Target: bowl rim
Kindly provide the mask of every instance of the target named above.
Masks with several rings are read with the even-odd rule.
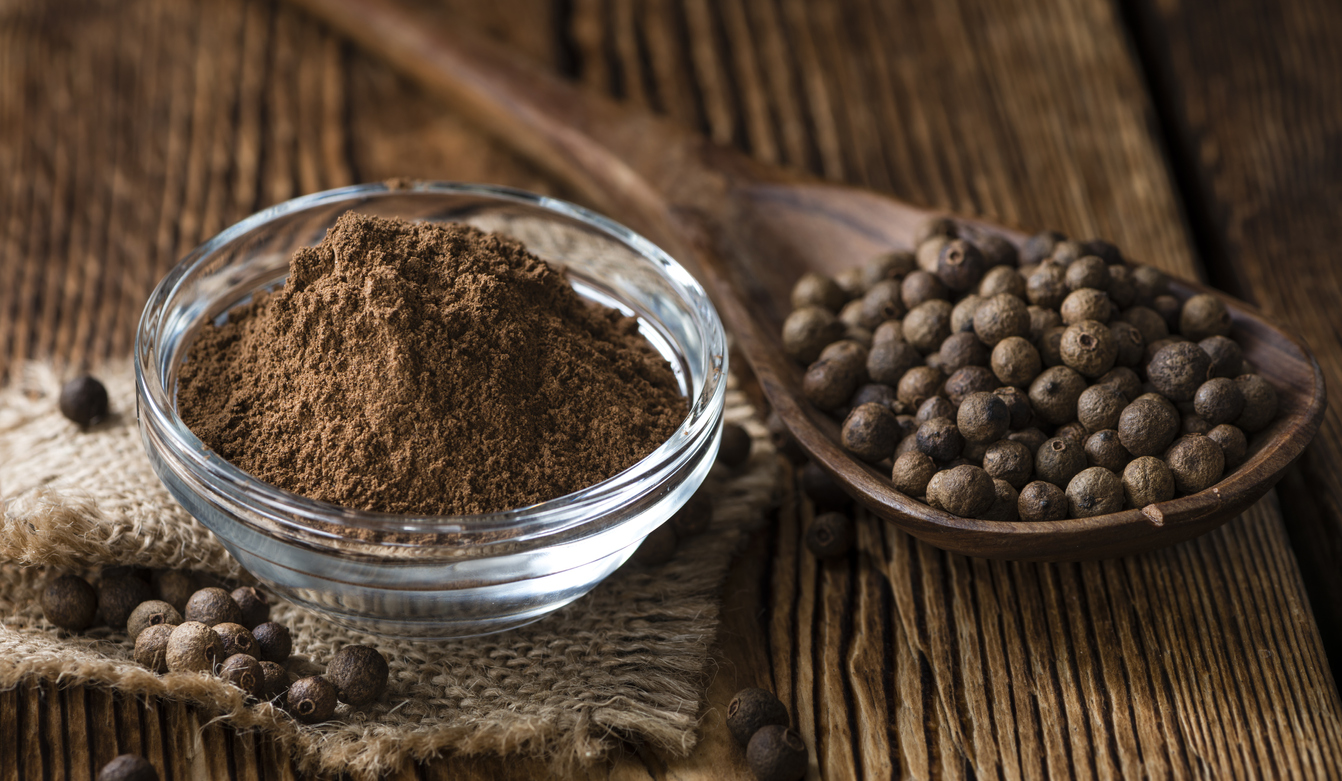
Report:
[[[605,216],[564,200],[505,186],[439,181],[416,181],[406,184],[368,183],[322,191],[283,201],[240,220],[191,250],[163,277],[148,298],[137,327],[134,351],[138,418],[147,449],[152,449],[146,426],[164,443],[173,461],[187,469],[200,484],[306,538],[350,541],[351,535],[335,530],[349,526],[390,536],[372,545],[423,547],[423,542],[403,539],[405,535],[453,535],[452,547],[519,543],[597,524],[615,510],[654,492],[700,447],[705,438],[715,436],[725,403],[728,356],[725,328],[703,286],[679,263],[646,238]],[[220,248],[282,217],[313,208],[347,202],[351,208],[382,197],[413,197],[416,193],[469,196],[533,208],[573,220],[621,244],[655,267],[677,292],[681,304],[694,314],[703,350],[701,355],[680,355],[691,365],[698,361],[705,379],[696,389],[692,371],[687,376],[689,410],[671,437],[630,467],[594,485],[532,505],[489,513],[457,515],[408,515],[360,510],[306,497],[260,480],[213,452],[185,424],[175,410],[174,395],[163,384],[168,357],[159,349],[170,302],[191,274],[209,262]]]

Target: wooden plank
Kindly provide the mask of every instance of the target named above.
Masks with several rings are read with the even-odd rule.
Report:
[[[1342,200],[1342,162],[1335,153],[1342,141],[1342,54],[1335,44],[1342,32],[1342,7],[1335,3],[1294,0],[1266,4],[1234,0],[1209,13],[1199,4],[1143,2],[1133,4],[1139,41],[1153,71],[1159,71],[1163,114],[1173,136],[1170,146],[1184,170],[1190,210],[1217,281],[1294,328],[1313,348],[1328,384],[1330,405],[1320,433],[1281,493],[1288,525],[1336,672],[1342,664],[1342,502],[1342,330],[1335,306],[1342,297],[1342,276],[1334,257],[1342,236],[1336,205]]]

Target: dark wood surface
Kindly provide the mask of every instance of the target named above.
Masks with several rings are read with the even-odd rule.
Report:
[[[666,114],[758,158],[890,193],[908,201],[1016,225],[1111,237],[1134,256],[1226,287],[1228,256],[1205,238],[1199,214],[1256,214],[1258,193],[1249,186],[1199,189],[1176,151],[1210,144],[1207,181],[1222,181],[1221,160],[1239,160],[1226,181],[1266,182],[1328,202],[1328,129],[1342,102],[1290,102],[1297,122],[1323,128],[1290,146],[1309,167],[1262,152],[1274,134],[1225,123],[1257,117],[1291,91],[1333,88],[1338,57],[1329,46],[1290,47],[1261,24],[1233,30],[1262,54],[1212,69],[1203,63],[1234,22],[1200,4],[1160,5],[1144,17],[1100,0],[956,0],[940,3],[575,0],[567,5],[503,0],[491,4],[449,3],[448,20],[492,35],[590,87]],[[1065,565],[1009,564],[946,554],[868,518],[859,523],[859,550],[837,565],[818,566],[799,545],[810,507],[793,501],[739,560],[726,587],[724,621],[698,749],[686,760],[653,755],[635,748],[593,776],[673,778],[744,778],[741,756],[722,730],[722,708],[739,686],[769,685],[791,705],[821,777],[1265,776],[1328,777],[1342,767],[1342,710],[1296,561],[1316,553],[1293,548],[1272,495],[1220,530],[1175,548],[1128,559]],[[190,5],[152,0],[109,5],[31,2],[0,6],[0,358],[52,355],[78,365],[126,351],[143,296],[178,255],[241,215],[300,192],[396,175],[501,182],[572,197],[576,194],[462,121],[462,116],[284,4],[219,0]],[[0,777],[87,777],[119,750],[143,750],[171,777],[287,777],[290,768],[265,736],[235,734],[181,704],[137,701],[96,690],[35,684],[0,694]],[[1286,253],[1235,255],[1283,290],[1277,309],[1308,336],[1328,332],[1329,254],[1307,242]],[[402,771],[406,778],[538,777],[544,769],[518,760],[448,758]],[[1323,501],[1314,521],[1293,515],[1292,528],[1323,534],[1338,523],[1337,507]],[[1326,470],[1337,467],[1335,427],[1308,454]],[[1190,141],[1170,118],[1181,104],[1209,132]],[[1255,234],[1265,247],[1296,240],[1267,223]],[[1171,82],[1201,99],[1173,100],[1150,85]],[[1314,346],[1331,377],[1340,365],[1331,343]],[[1290,268],[1311,269],[1317,285],[1289,287]],[[1320,303],[1310,315],[1297,298],[1313,287]],[[1326,2],[1287,6],[1327,16]]]

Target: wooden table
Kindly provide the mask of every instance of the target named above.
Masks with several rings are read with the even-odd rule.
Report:
[[[1176,548],[1126,560],[1061,565],[1008,564],[947,555],[874,521],[860,524],[860,552],[837,566],[819,566],[798,546],[809,508],[792,501],[740,559],[725,590],[726,607],[699,748],[684,760],[633,749],[593,777],[746,778],[743,759],[722,728],[724,704],[741,685],[767,685],[792,705],[821,777],[1338,777],[1342,772],[1342,703],[1326,657],[1342,652],[1342,278],[1333,259],[1342,241],[1342,5],[1326,0],[1192,2],[1076,0],[603,0],[451,0],[445,13],[592,87],[673,117],[761,159],[893,193],[903,199],[1025,226],[1112,238],[1131,256],[1230,290],[1288,322],[1311,343],[1328,378],[1333,402],[1319,439],[1279,491],[1219,531]],[[385,67],[286,5],[269,0],[79,2],[9,0],[0,7],[0,354],[5,370],[34,355],[86,366],[129,349],[137,316],[151,285],[186,250],[243,215],[299,193],[394,176],[500,182],[563,196],[564,189]],[[0,695],[0,778],[88,778],[117,752],[142,751],[173,777],[291,777],[289,761],[263,736],[233,733],[186,706],[36,682]],[[406,778],[536,778],[544,768],[515,760],[445,758],[401,772]]]

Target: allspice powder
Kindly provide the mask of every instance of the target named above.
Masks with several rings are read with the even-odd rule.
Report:
[[[462,225],[413,223],[349,213],[341,216],[320,245],[295,252],[286,285],[232,311],[226,323],[205,328],[193,344],[179,385],[179,408],[186,424],[216,453],[259,479],[298,494],[350,508],[400,514],[459,514],[493,512],[548,500],[598,483],[636,463],[671,436],[688,411],[672,369],[638,332],[636,320],[581,299],[561,273],[510,239]]]

